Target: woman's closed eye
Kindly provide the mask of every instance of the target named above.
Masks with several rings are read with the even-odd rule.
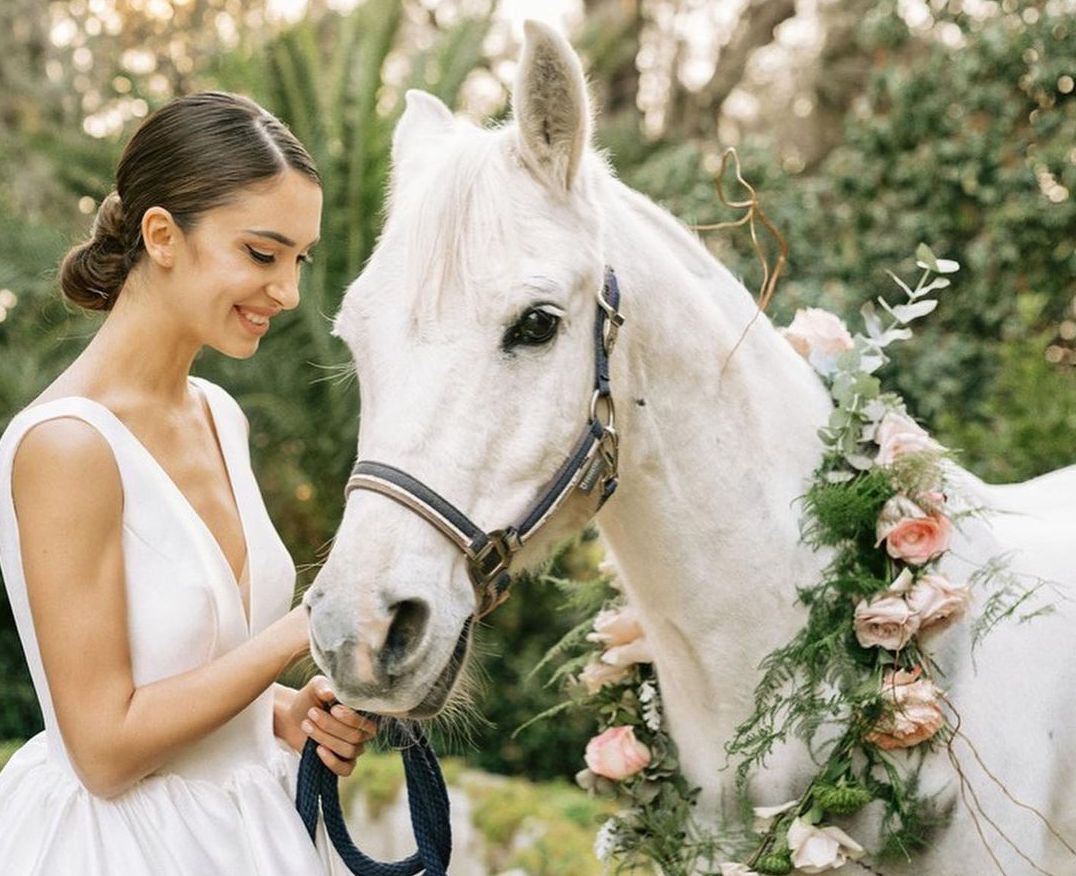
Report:
[[[266,252],[246,244],[246,249],[253,260],[261,264],[272,264],[276,259],[275,253],[270,252]]]
[[[276,260],[276,255],[271,252],[266,252],[246,244],[246,248],[251,258],[261,264],[273,264]],[[297,256],[297,261],[304,264],[308,264],[312,263],[312,256],[308,253],[302,253]]]

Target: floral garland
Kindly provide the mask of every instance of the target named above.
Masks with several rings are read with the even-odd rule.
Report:
[[[992,564],[969,582],[952,583],[936,571],[948,548],[954,520],[977,509],[953,510],[943,464],[946,450],[909,417],[900,396],[883,391],[874,373],[887,362],[886,347],[913,336],[909,324],[931,312],[958,265],[921,245],[915,254],[923,274],[913,289],[891,273],[907,300],[895,307],[878,298],[884,316],[869,302],[861,311],[867,333],[852,336],[838,317],[819,309],[800,310],[783,334],[824,379],[836,406],[820,435],[826,451],[804,498],[803,539],[811,548],[828,550],[833,558],[818,584],[798,590],[809,620],[790,643],[766,656],[753,711],[726,747],[729,755],[740,759],[737,772],[739,790],[776,744],[793,733],[810,743],[823,724],[841,729],[802,796],[781,806],[755,809],[753,825],[723,825],[720,833],[703,835],[693,823],[692,808],[697,795],[679,771],[676,749],[666,730],[651,654],[639,618],[608,575],[600,584],[601,609],[551,651],[548,659],[574,648],[583,652],[560,667],[554,678],[567,679],[572,701],[597,714],[602,731],[589,742],[577,783],[590,791],[619,799],[625,807],[598,830],[597,857],[632,867],[649,858],[669,876],[684,876],[702,869],[728,876],[824,872],[865,856],[867,850],[838,827],[824,824],[825,817],[847,815],[878,799],[884,807],[882,847],[873,856],[907,859],[925,846],[927,831],[942,820],[916,792],[915,777],[904,776],[886,752],[948,742],[955,730],[946,715],[944,695],[933,680],[940,675],[926,647],[932,637],[967,614],[972,587],[1004,572]],[[983,611],[983,632],[1025,602],[1031,593],[1009,579]]]

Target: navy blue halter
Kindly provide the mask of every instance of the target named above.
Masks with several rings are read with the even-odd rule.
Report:
[[[607,266],[603,285],[597,296],[598,304],[594,330],[595,378],[588,419],[570,455],[534,501],[514,523],[488,533],[447,500],[405,471],[381,462],[358,460],[345,488],[345,501],[354,489],[364,489],[380,493],[420,515],[456,545],[467,557],[469,574],[476,591],[476,617],[490,612],[507,597],[510,581],[509,569],[515,555],[574,491],[597,495],[595,514],[617,488],[618,442],[610,383],[609,357],[624,317],[619,313],[620,293],[614,270]],[[451,852],[449,800],[439,763],[424,734],[417,727],[397,725],[395,731],[407,734],[402,748],[410,810],[417,851],[407,859],[387,864],[367,857],[351,841],[340,809],[336,776],[318,759],[315,740],[307,740],[300,764],[295,804],[313,840],[320,806],[330,840],[352,873],[358,876],[446,876]]]

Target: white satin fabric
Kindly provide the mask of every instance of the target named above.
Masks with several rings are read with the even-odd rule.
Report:
[[[0,871],[6,876],[171,876],[293,876],[346,872],[320,836],[316,850],[294,808],[293,795],[298,758],[272,734],[272,690],[268,690],[244,711],[119,796],[109,799],[95,797],[82,785],[72,767],[59,732],[28,605],[11,490],[11,469],[15,450],[29,427],[49,419],[72,416],[93,426],[112,447],[124,491],[123,540],[131,663],[136,686],[188,671],[223,655],[288,611],[294,585],[295,567],[269,518],[251,471],[244,418],[234,400],[215,384],[191,378],[208,402],[236,500],[247,545],[249,585],[249,626],[235,576],[211,532],[156,460],[115,415],[98,403],[78,396],[59,399],[23,410],[11,422],[0,441],[0,565],[46,727],[15,754],[0,773]]]

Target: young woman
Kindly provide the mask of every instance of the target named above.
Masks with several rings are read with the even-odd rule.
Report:
[[[47,728],[15,754],[0,775],[0,868],[5,876],[83,874],[106,876],[309,874],[333,870],[331,854],[312,845],[291,802],[297,761],[293,752],[313,736],[326,765],[345,776],[375,728],[335,699],[323,677],[294,692],[273,682],[308,647],[305,610],[290,608],[296,571],[266,512],[251,470],[245,416],[224,389],[188,374],[198,351],[206,345],[238,359],[253,356],[273,317],[298,305],[300,267],[318,238],[322,197],[319,176],[307,152],[281,123],[249,99],[221,93],[203,93],[175,100],[146,120],[127,145],[117,170],[116,191],[102,203],[90,242],[69,252],[60,271],[63,290],[76,304],[108,313],[99,331],[76,361],[10,424],[0,441],[0,564]]]

